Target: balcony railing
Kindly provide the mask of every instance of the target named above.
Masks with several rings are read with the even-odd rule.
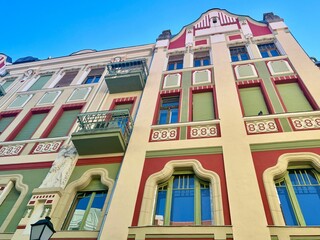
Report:
[[[136,60],[132,60],[120,62],[116,62],[107,64],[107,68],[108,72],[106,76],[105,75],[105,80],[108,86],[110,93],[116,93],[130,91],[136,91],[141,90],[144,88],[148,73],[148,68],[145,59],[140,59]]]
[[[78,127],[72,135],[72,139],[80,155],[97,154],[108,153],[123,152],[127,145],[132,131],[133,125],[133,121],[130,115],[129,110],[125,109],[123,110],[102,111],[96,112],[92,112],[82,113],[77,116]]]

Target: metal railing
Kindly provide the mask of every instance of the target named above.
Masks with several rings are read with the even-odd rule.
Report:
[[[136,60],[132,60],[120,62],[116,62],[107,64],[107,68],[108,72],[106,76],[114,76],[127,74],[135,72],[141,72],[142,76],[143,74],[143,78],[145,81],[147,74],[148,76],[148,68],[145,59],[140,59]]]
[[[74,133],[75,135],[79,134],[92,133],[97,133],[102,131],[113,130],[120,130],[121,133],[126,144],[128,143],[133,127],[133,121],[130,115],[129,110],[124,109],[122,110],[100,111],[94,112],[80,113],[77,117],[78,126]]]

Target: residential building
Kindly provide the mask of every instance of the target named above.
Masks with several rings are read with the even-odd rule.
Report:
[[[0,66],[2,94],[0,101],[0,239],[29,240],[30,224],[49,215],[56,231],[51,239],[122,240],[188,239],[243,240],[249,239],[270,240],[320,240],[320,107],[319,69],[303,50],[280,17],[271,13],[265,13],[261,22],[246,16],[233,14],[225,10],[211,9],[173,36],[169,30],[164,30],[153,44],[101,51],[83,50],[64,57],[43,60],[27,57],[11,64],[7,55],[0,55]]]

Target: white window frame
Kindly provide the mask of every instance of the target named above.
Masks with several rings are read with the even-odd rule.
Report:
[[[177,73],[173,74],[169,74],[165,76],[163,84],[163,89],[169,88],[173,88],[180,87],[181,85],[181,74]],[[169,86],[165,85],[167,84],[167,79],[169,76],[173,76],[174,75],[178,75],[178,81],[176,85]]]
[[[207,69],[202,69],[204,70],[197,70],[193,72],[192,77],[192,85],[199,85],[208,83],[212,83],[211,76],[211,71]],[[199,82],[195,82],[196,76],[195,78],[195,74],[198,72],[207,72],[208,76],[207,81]]]
[[[285,60],[280,60],[276,61],[269,61],[267,64],[268,67],[271,74],[273,75],[286,74],[290,73],[294,73],[294,72],[289,63]],[[290,71],[280,72],[274,72],[272,67],[271,63],[275,62],[279,62],[278,61],[284,62],[287,67],[289,70]]]
[[[236,75],[237,80],[238,79],[253,78],[257,78],[258,76],[257,72],[253,64],[244,64],[240,65],[235,66],[234,70]],[[243,65],[249,66],[250,66],[253,72],[253,75],[248,76],[244,76],[242,77],[239,75],[238,68],[242,66],[245,66]]]
[[[14,108],[21,108],[25,106],[32,97],[34,94],[19,94],[21,95],[17,95],[17,96],[8,106],[7,108],[9,109]],[[18,106],[11,106],[18,98],[18,97],[23,96],[24,96],[27,95],[28,97],[24,103],[22,105]]]
[[[86,99],[90,93],[92,89],[92,87],[80,87],[82,88],[78,87],[80,88],[75,88],[69,97],[67,101],[68,102],[74,102],[83,100],[87,100]],[[76,92],[77,91],[81,89],[81,90],[83,89],[87,89],[87,91],[85,95],[82,99],[78,99],[72,100],[71,99]]]
[[[42,105],[53,104],[61,94],[63,92],[61,91],[53,91],[49,92],[46,92],[41,98],[38,102],[37,105]],[[50,102],[45,103],[41,103],[42,99],[48,94],[50,93],[57,93],[54,99]]]

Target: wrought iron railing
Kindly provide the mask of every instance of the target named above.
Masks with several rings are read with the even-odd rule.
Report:
[[[144,80],[145,80],[148,74],[148,68],[145,59],[139,59],[137,60],[133,60],[118,62],[111,63],[107,64],[108,74],[105,76],[114,76],[127,74],[135,72],[141,72],[142,75]]]
[[[103,131],[114,130],[120,130],[121,133],[125,142],[128,143],[133,127],[133,121],[130,115],[129,110],[124,109],[122,110],[102,111],[82,113],[77,116],[78,127],[74,133],[74,135],[88,133],[95,133]]]

